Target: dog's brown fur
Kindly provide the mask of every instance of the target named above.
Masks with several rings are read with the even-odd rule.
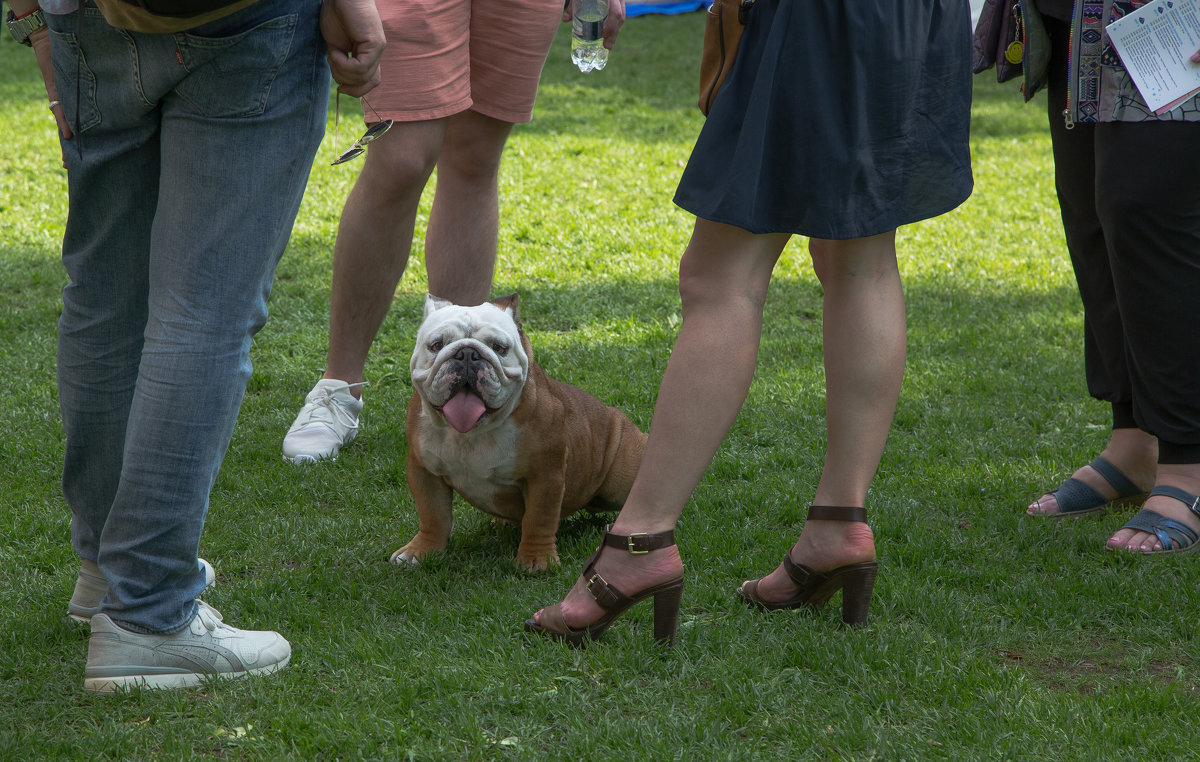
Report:
[[[616,510],[623,506],[641,463],[647,437],[625,414],[572,385],[552,379],[534,362],[532,348],[516,314],[517,296],[492,302],[502,309],[510,309],[530,364],[518,405],[507,418],[487,431],[447,434],[445,422],[434,420],[433,408],[423,402],[419,389],[414,392],[407,411],[406,431],[408,439],[407,480],[417,506],[420,522],[418,533],[393,555],[393,560],[416,561],[447,546],[452,524],[452,500],[455,490],[474,506],[503,520],[521,523],[521,539],[515,560],[518,566],[537,571],[557,562],[556,533],[561,519],[581,509]],[[510,458],[497,456],[511,446]],[[447,436],[461,438],[446,446]],[[480,488],[482,478],[491,490]],[[480,473],[491,468],[485,479]]]

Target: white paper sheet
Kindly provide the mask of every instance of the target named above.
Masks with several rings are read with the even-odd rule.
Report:
[[[1200,50],[1200,0],[1155,0],[1107,26],[1106,30],[1124,65],[1150,109],[1160,114],[1184,101],[1200,90],[1200,64],[1191,61],[1190,56]]]

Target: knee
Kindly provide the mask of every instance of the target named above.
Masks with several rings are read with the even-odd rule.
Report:
[[[837,282],[859,279],[874,282],[899,276],[895,252],[894,240],[883,235],[867,239],[835,240],[809,239],[809,250],[816,276],[825,288]]]
[[[1137,209],[1138,199],[1135,194],[1121,194],[1097,193],[1095,197],[1095,211],[1107,236],[1120,232],[1123,218],[1142,210]]]
[[[440,173],[448,171],[464,178],[486,180],[498,176],[502,156],[507,139],[513,128],[512,124],[481,115],[475,112],[469,111],[450,118],[445,136],[442,153],[438,163]]]
[[[760,315],[765,307],[769,279],[762,281],[732,277],[727,273],[698,265],[696,261],[685,254],[679,267],[679,290],[683,315],[703,310],[732,317],[743,310]]]
[[[437,154],[432,152],[424,153],[419,150],[397,150],[397,146],[388,146],[387,150],[371,148],[375,153],[369,157],[358,182],[366,184],[379,199],[397,199],[421,192],[427,183],[437,162]]]
[[[1141,248],[1135,242],[1154,239],[1160,231],[1156,228],[1162,222],[1163,206],[1156,194],[1129,194],[1096,193],[1096,212],[1102,227],[1105,241],[1109,244],[1109,256],[1120,256],[1129,244],[1134,244],[1131,248],[1137,250]]]
[[[818,239],[809,239],[809,251],[815,274],[821,283],[826,283],[828,279],[832,277],[833,257],[832,251],[833,247],[832,242]]]
[[[708,282],[691,268],[688,267],[686,258],[680,263],[678,286],[682,307],[685,313],[695,305],[703,302],[710,289]]]
[[[468,181],[488,182],[498,178],[504,144],[478,139],[464,138],[460,136],[456,139],[449,136],[438,162],[439,177],[445,174],[450,174]]]

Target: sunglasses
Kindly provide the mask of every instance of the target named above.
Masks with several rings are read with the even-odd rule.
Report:
[[[369,126],[361,137],[357,140],[347,149],[340,154],[331,162],[331,166],[340,164],[356,158],[365,152],[365,146],[383,136],[393,126],[393,119],[380,119],[378,114],[364,98],[359,100],[371,111],[378,120]]]

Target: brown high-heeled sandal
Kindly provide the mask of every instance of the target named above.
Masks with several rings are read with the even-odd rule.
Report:
[[[602,543],[587,561],[583,573],[587,589],[605,613],[600,619],[583,628],[571,628],[565,623],[560,604],[544,608],[540,623],[532,619],[526,620],[525,629],[532,633],[565,641],[576,647],[585,646],[585,638],[597,639],[616,618],[638,602],[653,596],[655,640],[673,646],[678,621],[683,585],[683,576],[645,589],[628,596],[607,582],[593,567],[605,547],[619,548],[636,555],[675,545],[673,531],[624,535],[611,534],[611,524],[605,527]]]
[[[842,590],[842,622],[852,626],[866,625],[869,605],[878,568],[876,561],[847,564],[826,572],[818,572],[804,565],[793,562],[788,552],[783,559],[784,571],[799,589],[795,595],[785,601],[773,602],[762,599],[757,592],[758,580],[748,582],[738,588],[739,595],[750,607],[765,611],[804,608],[815,609],[825,604],[836,591]],[[866,523],[866,510],[860,507],[826,506],[812,505],[808,513],[808,520],[834,520]]]

